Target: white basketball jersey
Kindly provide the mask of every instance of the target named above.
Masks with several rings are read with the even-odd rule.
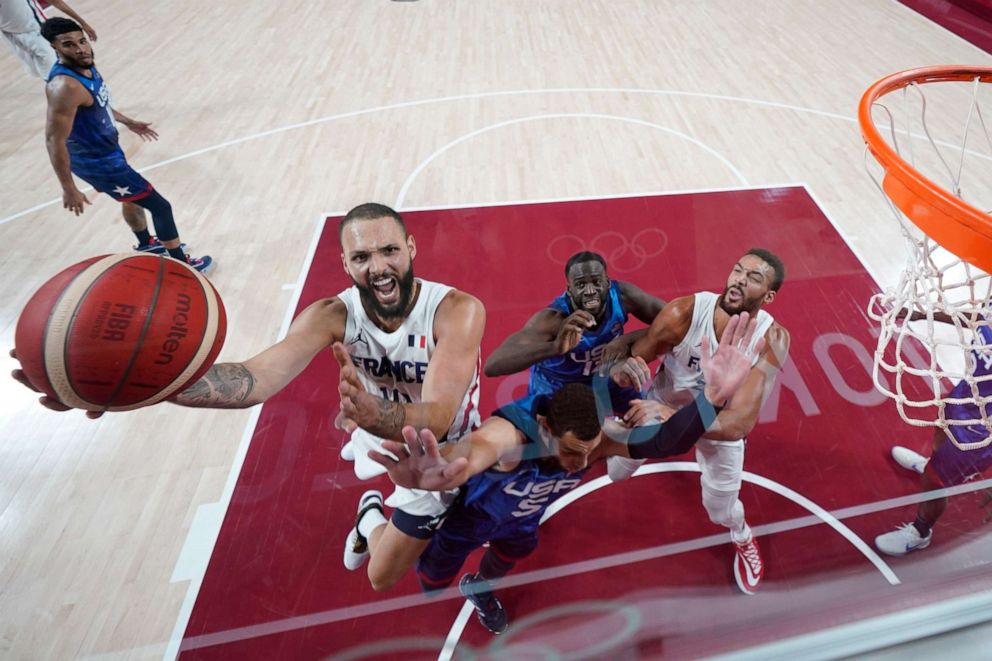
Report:
[[[348,312],[344,344],[358,369],[359,378],[369,392],[390,400],[405,403],[422,402],[422,388],[428,364],[435,350],[434,319],[437,308],[443,299],[453,288],[442,284],[418,279],[420,290],[416,304],[401,326],[393,332],[385,332],[370,320],[361,302],[358,289],[354,286],[340,293],[337,297],[344,302]],[[471,383],[463,398],[445,438],[449,441],[456,440],[481,424],[478,408],[479,390],[479,357]]]
[[[652,398],[677,408],[690,403],[705,386],[700,363],[702,338],[708,335],[713,351],[718,346],[718,340],[715,334],[713,317],[719,296],[711,292],[700,292],[695,294],[693,316],[690,327],[683,340],[666,355],[660,368],[653,381],[650,392]],[[755,342],[764,335],[775,319],[763,310],[759,310],[757,315],[758,323],[749,348],[753,347]],[[755,356],[751,365],[757,364],[760,356]]]
[[[42,24],[47,18],[39,3],[35,0],[0,0],[0,31],[14,34],[27,32],[38,33]]]

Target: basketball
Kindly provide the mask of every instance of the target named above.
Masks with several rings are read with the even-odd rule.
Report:
[[[169,257],[143,254],[122,254],[94,257],[71,266],[51,278],[32,296],[20,315],[15,332],[15,347],[25,375],[36,388],[66,405],[92,411],[125,411],[151,405],[166,399],[196,381],[212,365],[222,347],[226,330],[226,316],[222,301],[209,281],[189,266]]]

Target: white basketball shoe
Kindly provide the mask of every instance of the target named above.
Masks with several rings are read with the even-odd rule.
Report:
[[[893,556],[902,556],[917,550],[925,549],[930,543],[933,535],[932,529],[926,537],[921,536],[915,526],[911,523],[906,523],[892,532],[877,536],[874,541],[876,548],[886,554]]]
[[[344,550],[343,563],[348,571],[354,571],[361,567],[369,556],[367,539],[359,531],[359,525],[364,515],[374,509],[383,514],[383,501],[382,494],[376,490],[368,490],[360,498],[354,527],[347,536]]]
[[[913,471],[919,474],[923,473],[929,459],[907,448],[900,446],[893,446],[891,450],[891,454],[895,462],[905,469]]]

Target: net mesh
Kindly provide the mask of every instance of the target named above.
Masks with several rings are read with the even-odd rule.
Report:
[[[961,449],[987,447],[992,439],[992,276],[948,251],[916,226],[886,193],[885,170],[866,152],[866,167],[898,221],[907,247],[907,259],[897,284],[872,298],[867,312],[880,326],[874,361],[875,387],[894,400],[903,419],[912,425],[938,427]],[[986,119],[990,84],[981,84],[978,77],[967,82],[911,83],[873,101],[870,118],[897,155],[919,173],[960,200],[983,212],[992,209],[992,141]]]

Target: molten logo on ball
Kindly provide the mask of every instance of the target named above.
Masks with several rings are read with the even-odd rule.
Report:
[[[173,324],[167,335],[167,339],[163,344],[159,356],[155,363],[161,365],[169,364],[173,359],[173,355],[180,347],[179,342],[187,337],[188,331],[187,327],[188,321],[188,313],[191,308],[191,298],[185,294],[179,294],[175,313],[172,318]]]
[[[18,322],[15,345],[23,370],[33,385],[66,405],[89,410],[127,410],[155,404],[188,387],[212,365],[223,343],[226,327],[224,307],[214,288],[202,275],[181,262],[163,256],[130,254],[95,257],[66,269],[44,284],[29,301]]]

